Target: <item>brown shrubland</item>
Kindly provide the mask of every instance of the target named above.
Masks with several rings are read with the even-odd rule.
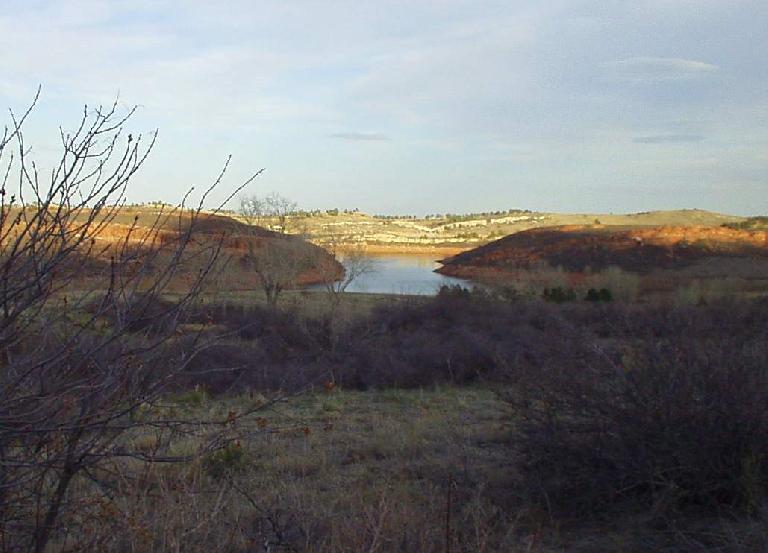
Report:
[[[543,301],[541,291],[445,288],[436,297],[388,298],[287,292],[281,307],[254,294],[257,275],[242,295],[215,284],[233,259],[256,273],[268,265],[253,246],[274,236],[202,212],[201,206],[161,212],[140,225],[119,206],[125,187],[148,153],[145,142],[122,131],[127,121],[112,108],[86,112],[79,131],[62,137],[62,162],[48,183],[34,171],[24,143],[22,115],[0,141],[0,158],[22,184],[14,195],[7,176],[0,209],[0,551],[467,551],[754,551],[766,549],[768,465],[768,303],[742,294],[726,299],[697,292],[673,301],[649,301],[620,273],[606,275],[599,288],[609,290],[624,284],[634,298],[567,292],[567,279]]]

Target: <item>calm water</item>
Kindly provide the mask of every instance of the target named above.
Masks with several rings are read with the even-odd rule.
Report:
[[[372,256],[374,272],[361,276],[348,287],[346,291],[353,292],[403,294],[416,295],[431,295],[436,293],[441,285],[452,285],[459,284],[470,289],[472,285],[468,280],[445,276],[432,272],[441,265],[435,261],[435,255],[415,254],[387,254]]]

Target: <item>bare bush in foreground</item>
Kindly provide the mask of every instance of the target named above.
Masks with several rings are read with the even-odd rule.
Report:
[[[184,316],[216,261],[222,242],[194,243],[192,237],[207,191],[196,208],[157,214],[147,225],[119,220],[126,186],[149,155],[156,138],[128,134],[125,127],[133,111],[120,115],[116,105],[85,110],[74,132],[61,131],[61,157],[48,176],[43,174],[29,157],[23,126],[33,107],[20,117],[11,116],[11,124],[0,138],[0,161],[4,169],[0,199],[0,491],[0,547],[5,551],[46,551],[53,544],[73,550],[85,547],[89,524],[78,513],[87,512],[94,493],[106,504],[114,503],[118,486],[115,464],[124,460],[123,469],[159,462],[171,462],[199,456],[228,442],[220,421],[190,420],[157,409],[159,400],[198,353],[209,345],[204,332],[188,332],[182,340]],[[178,437],[195,435],[200,446],[182,456],[173,454],[170,447]],[[173,303],[160,303],[171,282],[184,275],[187,290]],[[145,433],[153,434],[156,445],[149,449],[134,446],[134,438]],[[104,240],[106,228],[113,223],[123,229],[118,239]],[[138,478],[131,469],[122,478]]]

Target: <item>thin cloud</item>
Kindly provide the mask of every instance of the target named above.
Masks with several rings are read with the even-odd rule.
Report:
[[[624,81],[640,83],[651,83],[688,80],[704,77],[718,71],[718,66],[701,61],[678,58],[646,57],[636,57],[627,59],[610,62],[603,64],[613,78]]]
[[[340,133],[334,133],[328,136],[332,138],[350,141],[387,141],[391,139],[388,136],[380,133],[354,132],[344,132]]]
[[[654,135],[637,137],[633,139],[633,143],[646,144],[682,143],[696,143],[704,140],[704,136],[700,135],[686,134],[669,134],[665,135]]]
[[[0,14],[0,106],[22,109],[41,82],[44,86],[41,108],[30,121],[29,138],[42,158],[50,129],[72,125],[81,103],[110,102],[119,90],[121,101],[143,105],[132,126],[137,130],[161,128],[161,137],[151,163],[136,177],[133,199],[156,198],[158,182],[167,183],[167,199],[182,193],[214,160],[233,153],[238,167],[254,162],[269,167],[271,183],[304,205],[335,203],[378,212],[406,204],[425,211],[485,210],[495,202],[564,209],[643,209],[642,187],[665,181],[689,191],[677,201],[756,209],[766,204],[759,193],[768,175],[766,89],[768,82],[756,44],[768,41],[768,1],[650,0],[643,2],[520,2],[418,2],[394,0],[350,10],[348,0],[234,1],[225,13],[210,2],[134,0],[96,1],[4,0]],[[743,198],[696,190],[709,183],[748,182]],[[581,192],[594,184],[606,193]],[[361,175],[370,186],[359,187]]]

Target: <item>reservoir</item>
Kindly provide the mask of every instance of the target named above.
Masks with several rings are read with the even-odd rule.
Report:
[[[347,290],[348,292],[417,295],[435,295],[442,285],[460,285],[467,288],[472,288],[472,283],[467,280],[453,277],[443,276],[433,271],[441,265],[435,259],[441,254],[373,254],[370,258],[373,263],[373,271],[360,277],[351,283]]]

